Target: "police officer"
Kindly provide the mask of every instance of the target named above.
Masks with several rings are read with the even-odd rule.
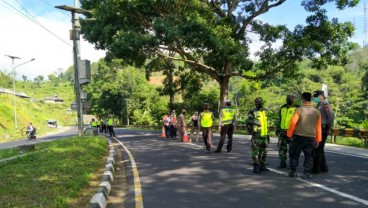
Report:
[[[331,134],[331,130],[333,125],[334,119],[334,114],[330,105],[326,100],[325,98],[324,91],[317,90],[319,91],[315,91],[313,97],[314,97],[313,101],[317,103],[317,109],[320,111],[322,119],[321,127],[322,129],[322,141],[320,142],[318,147],[316,148],[314,158],[312,171],[315,175],[321,172],[328,172],[328,167],[326,161],[324,149],[325,145],[325,143],[329,134]]]
[[[204,111],[200,113],[199,122],[200,128],[202,128],[202,135],[205,147],[207,152],[210,153],[211,153],[212,141],[212,128],[214,120],[214,114],[209,109],[209,105],[210,104],[206,103],[204,105]]]
[[[295,111],[295,110],[300,106],[295,104],[295,96],[291,94],[288,94],[286,98],[286,104],[282,105],[279,111],[278,115],[278,119],[276,125],[277,129],[276,131],[276,135],[278,135],[278,150],[280,162],[280,164],[277,168],[286,168],[287,166],[286,164],[287,156],[289,141],[286,134],[290,124],[290,120],[293,115]]]
[[[112,136],[115,137],[115,133],[113,127],[113,119],[110,117],[107,122],[107,127],[109,131],[110,135],[111,138]]]
[[[253,173],[259,174],[260,173],[270,171],[266,166],[267,148],[269,140],[268,129],[268,124],[267,111],[263,107],[263,99],[260,97],[258,97],[254,100],[255,108],[248,112],[247,126],[248,132],[252,135],[251,142],[252,153],[253,169]]]
[[[216,150],[214,153],[220,153],[226,137],[226,135],[228,136],[227,151],[227,152],[231,152],[232,151],[232,147],[233,133],[235,130],[235,125],[236,119],[235,114],[235,110],[231,105],[231,101],[227,99],[226,101],[225,99],[225,106],[221,108],[219,116],[220,139]]]
[[[97,124],[97,123],[93,117],[90,123],[91,127],[96,128]]]

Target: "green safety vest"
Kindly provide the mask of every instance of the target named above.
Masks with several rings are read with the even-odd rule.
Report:
[[[266,111],[254,111],[254,113],[255,119],[260,121],[261,126],[255,125],[253,125],[254,132],[260,134],[260,136],[266,136],[268,135],[268,131],[267,116],[265,112]]]
[[[282,109],[281,107],[281,115],[280,113],[281,117],[280,128],[283,130],[285,130],[289,129],[290,121],[296,109],[296,107],[292,107],[288,108],[287,107],[283,107]]]
[[[221,109],[222,113],[222,124],[226,125],[227,124],[231,124],[233,122],[234,118],[235,112],[234,108],[230,107],[224,107]]]
[[[201,115],[201,126],[204,127],[212,127],[213,122],[212,117],[212,112],[202,112]]]
[[[92,121],[91,124],[92,127],[96,127],[96,121]]]
[[[109,126],[112,126],[113,124],[113,120],[111,119],[110,118],[107,122],[108,127]]]

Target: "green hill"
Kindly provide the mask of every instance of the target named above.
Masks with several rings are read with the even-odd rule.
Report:
[[[74,99],[73,87],[69,83],[62,84],[58,84],[58,86],[54,86],[50,83],[46,82],[37,84],[18,81],[16,85],[17,92],[23,92],[32,98],[24,98],[16,97],[16,113],[18,125],[18,129],[15,129],[14,116],[14,97],[10,94],[0,94],[0,142],[13,140],[26,137],[20,131],[31,121],[38,130],[37,134],[40,135],[44,134],[49,131],[54,131],[57,129],[52,129],[47,126],[47,120],[57,120],[59,126],[75,125],[75,113],[67,114],[67,108],[70,108],[70,104]],[[56,95],[65,101],[61,103],[48,103],[43,100],[45,97],[54,96]]]

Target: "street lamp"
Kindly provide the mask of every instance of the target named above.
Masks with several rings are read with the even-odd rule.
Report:
[[[79,35],[79,29],[78,31],[76,27],[77,23],[79,28],[79,24],[77,14],[84,14],[89,13],[89,11],[82,9],[74,7],[63,5],[60,6],[55,6],[55,8],[71,12],[72,16],[72,30],[71,37],[73,41],[73,46],[74,68],[75,82],[76,102],[77,106],[78,128],[78,134],[79,136],[83,136],[83,112],[81,98],[81,86],[79,81],[78,64],[80,57],[78,45]],[[75,6],[77,6],[77,3],[75,3]]]
[[[15,83],[15,69],[20,66],[35,60],[35,58],[34,58],[30,60],[15,66],[14,65],[14,60],[17,59],[21,59],[21,58],[14,56],[8,55],[4,55],[12,59],[12,75],[13,91],[14,108],[14,117],[15,129],[18,129],[17,117],[16,110],[16,100]]]

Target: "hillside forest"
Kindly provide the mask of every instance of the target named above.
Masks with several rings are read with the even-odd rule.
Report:
[[[219,85],[208,76],[180,68],[180,62],[176,63],[179,67],[173,67],[173,76],[168,76],[162,71],[145,68],[138,68],[121,60],[116,59],[109,61],[103,59],[91,65],[92,79],[88,85],[83,86],[83,91],[88,92],[88,99],[84,102],[90,102],[93,107],[91,111],[84,113],[92,114],[100,118],[112,115],[120,125],[126,125],[129,117],[130,125],[161,125],[162,116],[172,110],[179,112],[183,109],[187,109],[187,120],[196,111],[201,111],[204,102],[209,102],[213,112],[218,118],[219,97]],[[310,66],[312,61],[304,60],[298,63],[296,76],[288,77],[280,74],[263,80],[247,80],[240,77],[231,77],[229,85],[229,98],[237,110],[238,125],[244,124],[247,113],[253,107],[253,102],[256,97],[262,97],[269,112],[271,126],[277,115],[278,108],[285,103],[286,95],[293,94],[300,97],[301,93],[306,91],[310,92],[321,89],[322,84],[328,84],[328,100],[331,104],[335,113],[335,127],[363,128],[368,129],[367,123],[368,111],[368,60],[368,47],[352,51],[349,63],[343,66],[329,66],[324,69],[315,69]],[[14,119],[13,96],[9,94],[1,94],[0,112],[1,140],[18,137],[20,136],[19,130],[31,121],[43,131],[46,127],[45,121],[52,119],[58,120],[60,126],[75,125],[76,119],[76,112],[71,113],[66,110],[75,99],[73,66],[64,72],[56,72],[45,77],[39,76],[32,80],[28,80],[24,75],[22,80],[16,80],[16,92],[25,92],[30,98],[17,98],[17,113],[19,129],[14,132]],[[12,77],[4,68],[0,73],[0,88],[12,89]],[[56,104],[43,102],[43,97],[57,96],[63,99],[63,103]],[[174,92],[174,96],[169,96],[168,91]]]

